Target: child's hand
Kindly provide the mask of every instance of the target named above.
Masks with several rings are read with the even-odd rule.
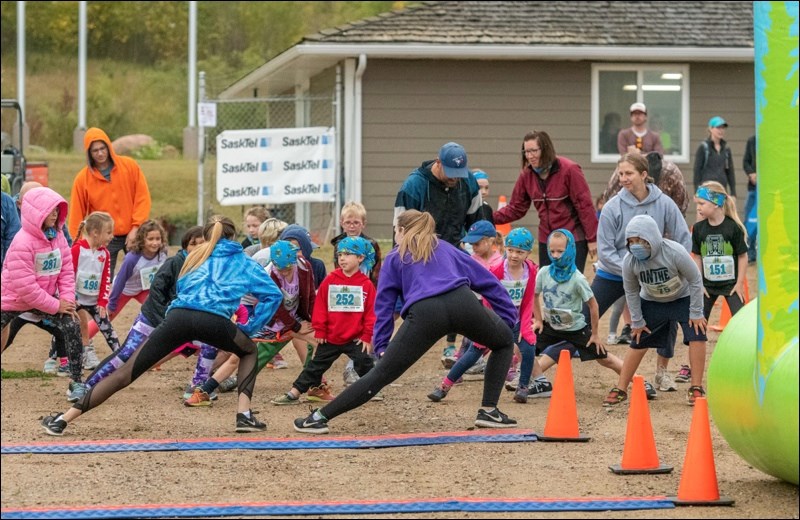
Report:
[[[320,338],[316,337],[312,339],[315,346],[318,346],[322,344],[327,343],[327,338]]]
[[[730,295],[737,294],[739,297],[741,302],[745,304],[745,295],[743,283],[738,282],[734,287],[730,294]],[[706,296],[708,297],[707,293]]]
[[[533,323],[533,329],[535,333],[540,334],[543,329],[543,322],[539,319],[534,318]]]
[[[361,345],[362,348],[362,352],[366,353],[371,354],[373,350],[373,346],[369,343],[359,339],[360,340],[356,340],[357,344]]]
[[[606,353],[605,346],[601,342],[597,334],[593,333],[590,337],[587,345],[595,344],[597,354],[601,355]]]
[[[76,310],[76,306],[75,302],[68,301],[63,299],[59,299],[59,310],[56,312],[59,314],[67,314],[72,316],[76,320],[80,319],[78,315]]]
[[[704,317],[699,319],[689,319],[689,323],[693,328],[696,333],[701,333],[705,334],[707,326],[707,321]]]
[[[703,293],[705,297],[706,298],[710,299],[709,293],[708,292],[705,286],[703,286]],[[731,294],[736,290],[734,288],[734,290]]]
[[[98,306],[97,308],[99,316],[104,319],[107,317],[107,312],[106,308],[102,306]]]
[[[306,321],[302,321],[300,330],[296,332],[299,335],[307,335],[312,333],[314,329],[313,328],[310,322]]]
[[[632,326],[631,333],[631,338],[636,341],[637,345],[640,341],[640,337],[643,332],[647,332],[649,334],[651,333],[650,329],[645,325],[644,327],[638,328],[633,328]]]

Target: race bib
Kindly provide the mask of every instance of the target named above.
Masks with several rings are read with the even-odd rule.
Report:
[[[667,296],[678,292],[681,288],[681,279],[678,277],[673,277],[662,283],[649,284],[645,283],[643,286],[647,294],[656,298]]]
[[[77,272],[76,287],[76,291],[81,294],[89,296],[95,296],[99,295],[100,289],[100,275],[88,272],[79,271]]]
[[[735,270],[734,257],[729,256],[711,256],[703,257],[703,265],[704,277],[709,281],[729,281],[735,279]]]
[[[160,266],[161,265],[157,265],[151,267],[145,268],[140,271],[140,275],[141,283],[143,290],[149,290],[151,286],[155,276]]]
[[[526,283],[525,284],[525,280],[501,280],[502,285],[506,288],[510,298],[516,307],[520,307],[522,300]]]
[[[35,257],[35,267],[37,276],[49,276],[58,275],[61,270],[62,262],[61,251],[57,249],[47,253],[37,253]]]
[[[545,319],[549,322],[551,327],[556,330],[565,330],[571,328],[574,324],[572,313],[567,310],[552,308],[554,309],[544,309],[543,311]]]
[[[364,303],[363,288],[360,286],[334,285],[330,285],[328,295],[328,308],[329,312],[364,312]]]

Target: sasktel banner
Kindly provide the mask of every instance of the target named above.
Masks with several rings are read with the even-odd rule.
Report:
[[[334,200],[335,162],[335,134],[333,128],[312,127],[308,128],[292,128],[225,131],[217,136],[217,200],[222,205],[241,205],[271,203],[326,202]]]

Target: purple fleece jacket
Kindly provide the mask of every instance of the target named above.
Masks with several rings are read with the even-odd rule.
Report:
[[[376,323],[374,331],[374,345],[376,353],[380,353],[387,347],[393,331],[395,302],[399,296],[405,301],[400,314],[404,319],[410,306],[418,301],[445,293],[463,285],[480,294],[490,303],[494,312],[513,329],[517,319],[517,312],[506,290],[497,278],[483,266],[460,250],[440,239],[431,258],[427,263],[412,261],[409,253],[401,260],[396,247],[386,256],[380,274],[375,305]]]

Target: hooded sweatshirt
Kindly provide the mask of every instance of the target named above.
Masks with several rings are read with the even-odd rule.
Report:
[[[657,224],[660,235],[680,243],[687,252],[691,251],[691,237],[685,220],[678,207],[672,199],[668,197],[654,184],[647,184],[648,196],[641,202],[626,189],[622,189],[619,193],[610,199],[601,212],[597,236],[598,254],[598,277],[621,281],[622,271],[622,261],[628,251],[625,236],[625,229],[633,217],[639,215],[650,215]]]
[[[67,215],[67,202],[58,194],[49,188],[33,188],[24,196],[21,212],[22,227],[15,237],[8,250],[2,269],[1,281],[2,287],[2,311],[19,311],[38,310],[47,314],[56,314],[60,306],[59,298],[72,302],[75,302],[75,279],[72,256],[68,243],[61,230]],[[58,207],[58,217],[55,225],[56,237],[49,240],[41,228],[47,216]]]
[[[450,188],[433,175],[431,168],[434,161],[426,161],[409,175],[397,194],[394,211],[394,225],[400,213],[412,209],[430,213],[435,221],[436,234],[443,240],[457,247],[471,225],[480,219],[482,202],[478,185],[471,171],[467,178],[459,180],[455,187]]]
[[[483,296],[497,315],[513,330],[518,318],[518,313],[506,289],[494,275],[473,259],[465,255],[463,251],[442,240],[439,240],[428,263],[412,261],[410,253],[406,254],[405,258],[401,258],[396,247],[385,258],[381,271],[375,306],[377,319],[374,336],[375,353],[379,354],[387,347],[394,328],[394,310],[398,297],[403,297],[403,306],[400,312],[401,317],[405,318],[411,306],[418,301],[446,293],[464,285]]]
[[[297,224],[293,224],[286,227],[280,235],[280,240],[286,240],[293,239],[297,241],[304,258],[310,263],[312,269],[314,280],[314,285],[315,289],[319,287],[327,274],[327,270],[323,261],[319,259],[312,257],[313,247],[308,230],[304,227]]]
[[[641,299],[657,302],[671,302],[690,295],[690,319],[703,319],[703,293],[702,276],[691,256],[681,244],[662,237],[655,220],[648,215],[640,215],[632,218],[625,231],[625,238],[638,237],[648,242],[651,247],[651,256],[642,262],[629,253],[625,256],[623,262],[623,282],[632,321],[632,327],[639,328],[646,326],[641,309]]]
[[[366,343],[372,343],[373,331],[375,320],[374,308],[375,298],[375,288],[367,276],[358,270],[351,276],[346,276],[341,268],[337,268],[328,275],[320,286],[315,303],[312,322],[315,337],[326,340],[336,345],[342,345],[359,339]],[[355,296],[351,302],[347,296]]]
[[[239,324],[240,329],[249,336],[255,334],[274,314],[283,301],[283,295],[263,267],[244,254],[242,246],[237,242],[222,238],[216,245],[208,259],[195,269],[179,278],[177,282],[177,296],[167,310],[167,314],[174,308],[182,308],[210,313],[230,319],[236,312],[240,304],[241,297],[246,293],[252,293],[258,300],[250,320],[244,324]]]
[[[117,155],[114,151],[110,140],[104,131],[98,128],[89,128],[84,136],[84,148],[88,163],[76,176],[73,183],[70,202],[69,231],[72,236],[76,236],[80,223],[86,216],[95,211],[104,211],[110,214],[114,221],[114,236],[127,235],[133,227],[138,227],[148,218],[151,207],[151,199],[146,179],[139,166],[132,158]],[[103,141],[108,148],[110,161],[113,162],[110,177],[107,181],[100,171],[92,166],[89,150],[94,141]]]

